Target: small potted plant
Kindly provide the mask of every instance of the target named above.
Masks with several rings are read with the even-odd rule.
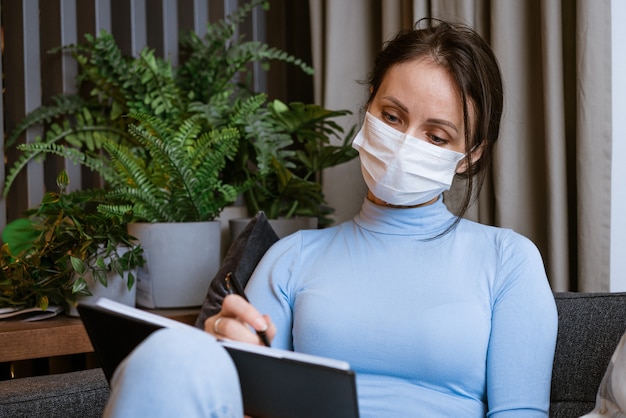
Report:
[[[105,215],[97,210],[98,205],[107,202],[102,190],[66,192],[69,180],[64,170],[57,177],[58,192],[47,192],[38,207],[28,210],[23,218],[19,218],[8,225],[3,232],[4,243],[0,256],[1,273],[0,282],[0,307],[23,308],[39,307],[45,311],[50,304],[64,307],[67,312],[75,314],[75,304],[82,298],[97,294],[117,299],[126,304],[135,306],[135,290],[136,268],[143,264],[142,247],[134,243],[127,230],[126,223],[129,219],[128,213],[122,217]]]

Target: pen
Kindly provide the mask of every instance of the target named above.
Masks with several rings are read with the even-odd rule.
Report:
[[[237,294],[243,298],[248,302],[249,301],[245,293],[237,279],[235,278],[233,272],[228,272],[225,279],[226,288],[230,294]],[[260,339],[265,346],[270,347],[270,343],[265,331],[255,330]]]

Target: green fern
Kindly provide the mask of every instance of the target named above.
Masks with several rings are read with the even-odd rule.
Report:
[[[34,159],[50,154],[61,155],[100,174],[116,204],[102,205],[101,210],[114,214],[128,209],[125,205],[132,202],[133,214],[137,220],[168,221],[210,220],[219,214],[223,207],[235,201],[238,195],[273,178],[277,166],[294,171],[297,154],[292,148],[295,136],[268,110],[266,94],[253,93],[248,72],[250,63],[259,62],[264,68],[274,59],[292,64],[311,75],[312,68],[297,58],[281,50],[237,36],[238,27],[256,7],[270,7],[267,0],[251,0],[222,20],[207,25],[207,33],[202,38],[191,32],[181,40],[181,66],[174,69],[169,61],[156,56],[153,49],[146,48],[136,57],[125,56],[110,33],[102,31],[98,36],[86,35],[84,43],[60,47],[56,52],[69,52],[79,65],[77,83],[81,90],[89,89],[89,97],[59,96],[54,105],[38,109],[23,120],[10,137],[13,144],[27,128],[40,125],[45,133],[32,144],[20,144],[21,155],[6,177],[4,192],[6,196],[17,175]]]
[[[207,32],[202,38],[191,32],[181,39],[180,48],[183,57],[182,64],[179,69],[179,85],[182,90],[190,92],[192,101],[207,103],[216,95],[228,91],[228,97],[245,97],[251,93],[250,84],[247,80],[246,75],[248,64],[259,61],[266,69],[271,61],[280,61],[295,65],[307,74],[312,75],[314,69],[301,60],[283,51],[255,41],[245,41],[243,36],[235,37],[238,25],[258,6],[269,7],[269,2],[265,0],[255,0],[243,5],[230,15],[216,22],[207,24]]]
[[[109,194],[109,197],[124,201],[133,202],[133,213],[136,218],[149,222],[183,222],[212,220],[218,215],[223,207],[233,202],[245,186],[228,185],[223,183],[220,177],[228,159],[232,159],[237,152],[240,135],[236,128],[225,128],[208,132],[202,130],[206,120],[195,114],[173,127],[155,115],[141,114],[130,115],[136,123],[129,126],[130,133],[147,151],[150,156],[150,163],[146,165],[143,159],[134,155],[121,144],[104,144],[111,161],[111,166],[124,181],[125,185],[121,185]],[[119,213],[120,209],[109,205],[100,209],[108,213]]]

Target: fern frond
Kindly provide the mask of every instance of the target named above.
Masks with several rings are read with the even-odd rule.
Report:
[[[254,114],[261,109],[265,103],[267,99],[267,94],[263,93],[259,93],[251,96],[243,100],[237,100],[232,109],[232,114],[230,117],[230,122],[236,125],[241,125],[245,123],[248,115]]]
[[[111,119],[116,119],[126,112],[126,101],[127,93],[124,89],[124,83],[131,77],[130,64],[130,59],[124,56],[112,35],[103,30],[95,37],[89,34],[85,35],[86,43],[81,46],[72,45],[67,48],[82,68],[78,78],[78,82],[90,81],[95,87],[91,90],[91,95],[97,98],[103,104],[113,100]]]
[[[141,160],[133,155],[129,148],[119,144],[105,144],[104,148],[109,155],[111,160],[111,165],[119,179],[117,183],[123,182],[130,187],[135,187],[145,192],[162,199],[166,199],[166,191],[155,186],[151,180],[150,175],[146,170],[145,166]]]
[[[122,217],[129,213],[133,211],[134,207],[133,205],[122,205],[100,204],[97,208],[98,212],[103,214],[109,217]]]
[[[9,147],[13,145],[17,139],[24,131],[30,127],[52,122],[58,118],[63,116],[75,114],[88,105],[86,101],[78,95],[59,95],[51,98],[56,104],[51,106],[42,106],[29,113],[13,130],[7,138],[5,142],[5,147]]]
[[[229,60],[233,69],[238,71],[249,62],[260,62],[265,63],[273,60],[283,62],[294,65],[300,68],[306,75],[314,75],[314,69],[309,65],[300,59],[282,50],[257,41],[249,41],[239,44],[237,48],[233,48],[229,50]]]
[[[265,0],[253,0],[251,1],[240,6],[240,7],[224,18],[217,21],[217,22],[207,24],[207,32],[204,39],[213,39],[222,44],[227,44],[228,40],[233,36],[236,31],[238,24],[244,21],[254,8],[261,6],[266,10],[269,6],[269,1]]]
[[[44,153],[57,155],[66,158],[76,164],[82,165],[91,170],[100,174],[106,182],[112,185],[117,185],[117,176],[107,164],[106,159],[96,154],[92,156],[84,152],[79,149],[62,145],[45,143],[30,143],[28,144],[22,144],[17,148],[24,151],[26,155],[30,153]]]
[[[172,134],[171,130],[166,123],[157,117],[148,114],[140,113],[130,115],[129,117],[139,122],[128,125],[128,129],[131,135],[144,147],[151,158],[155,166],[167,167],[171,165],[172,157],[168,154],[171,152],[176,152],[175,147],[169,146],[165,138],[169,139]],[[168,177],[172,174],[168,172]]]
[[[227,160],[232,160],[238,150],[240,135],[238,130],[234,128],[225,128],[221,130],[203,134],[198,140],[198,145],[192,159],[194,163],[195,171],[184,173],[184,180],[188,186],[193,200],[199,202],[200,214],[201,219],[211,219],[218,215],[223,207],[233,203],[237,197],[248,185],[238,185],[224,184],[220,179],[222,170],[225,168]]]
[[[237,101],[234,106],[234,113],[231,119],[232,123],[244,132],[244,136],[253,146],[255,150],[256,160],[255,162],[260,175],[264,175],[272,170],[271,163],[272,159],[276,158],[284,164],[288,164],[286,160],[289,156],[293,155],[293,151],[287,149],[293,142],[290,135],[285,130],[279,126],[271,116],[268,109],[262,106],[266,98],[265,95],[259,94],[242,101]]]
[[[63,145],[51,147],[64,141],[77,147],[85,145],[88,149],[93,151],[101,148],[104,142],[120,142],[129,135],[113,126],[101,125],[81,125],[71,126],[66,119],[61,125],[55,124],[50,125],[46,131],[44,142],[38,142],[18,145],[18,149],[23,152],[11,167],[6,177],[3,189],[3,195],[6,197],[17,176],[27,165],[32,160],[47,153],[51,153],[63,156],[59,150]],[[86,110],[82,114],[76,117],[77,123],[90,123],[89,119],[85,120],[84,115],[88,113]],[[93,171],[100,172],[100,168],[96,165],[88,165],[89,160],[85,160],[85,165]],[[76,163],[83,164],[78,155],[74,155],[77,160],[71,160]],[[105,180],[108,173],[102,172],[101,174]],[[68,159],[73,155],[67,155]],[[68,150],[73,148],[68,146]],[[41,137],[37,139],[41,141]]]
[[[170,208],[168,206],[169,196],[165,195],[155,195],[150,192],[148,188],[124,187],[108,193],[108,198],[129,201],[133,202],[132,209],[133,215],[135,219],[147,222],[179,222],[180,220],[172,216]],[[114,214],[118,211],[124,210],[124,205],[118,205],[116,210],[111,209],[108,213]],[[114,204],[112,207],[116,207]]]
[[[264,61],[275,60],[291,64],[298,67],[306,74],[312,76],[314,73],[314,68],[300,59],[277,48],[264,44],[260,44],[253,52],[254,61]],[[254,44],[249,46],[255,46]]]
[[[153,49],[144,48],[138,60],[134,61],[133,69],[134,77],[138,82],[133,83],[142,87],[141,92],[137,92],[133,100],[128,102],[130,113],[148,113],[166,118],[172,120],[177,120],[180,113],[185,111],[186,106],[183,102],[183,94],[180,90],[174,78],[171,62],[155,57]]]
[[[200,129],[195,116],[182,122],[177,131],[170,129],[165,122],[156,117],[145,114],[133,114],[132,117],[141,123],[129,126],[130,132],[147,150],[151,156],[155,167],[163,171],[167,178],[171,190],[187,186],[183,180],[183,170],[188,169],[193,170],[185,146],[188,142],[188,137],[195,138]]]
[[[229,97],[236,97],[248,94],[252,91],[249,78],[245,79],[249,63],[258,62],[265,64],[272,60],[278,60],[298,66],[307,74],[312,74],[313,69],[299,59],[289,54],[261,43],[253,41],[245,41],[243,36],[236,37],[238,24],[242,22],[251,11],[258,6],[269,7],[269,1],[255,0],[242,5],[227,17],[216,22],[207,24],[207,33],[201,38],[190,31],[181,41],[181,51],[184,57],[183,63],[179,69],[177,77],[181,90],[189,92],[191,101],[209,102],[213,96],[229,90]]]

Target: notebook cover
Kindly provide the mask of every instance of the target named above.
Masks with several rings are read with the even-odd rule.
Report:
[[[355,376],[347,363],[326,358],[231,341],[220,341],[232,357],[239,375],[245,413],[256,418],[310,417],[341,418],[358,418]],[[136,346],[154,331],[163,327],[189,327],[189,325],[104,299],[100,299],[96,304],[79,304],[77,308],[105,375],[109,381],[118,365]]]

